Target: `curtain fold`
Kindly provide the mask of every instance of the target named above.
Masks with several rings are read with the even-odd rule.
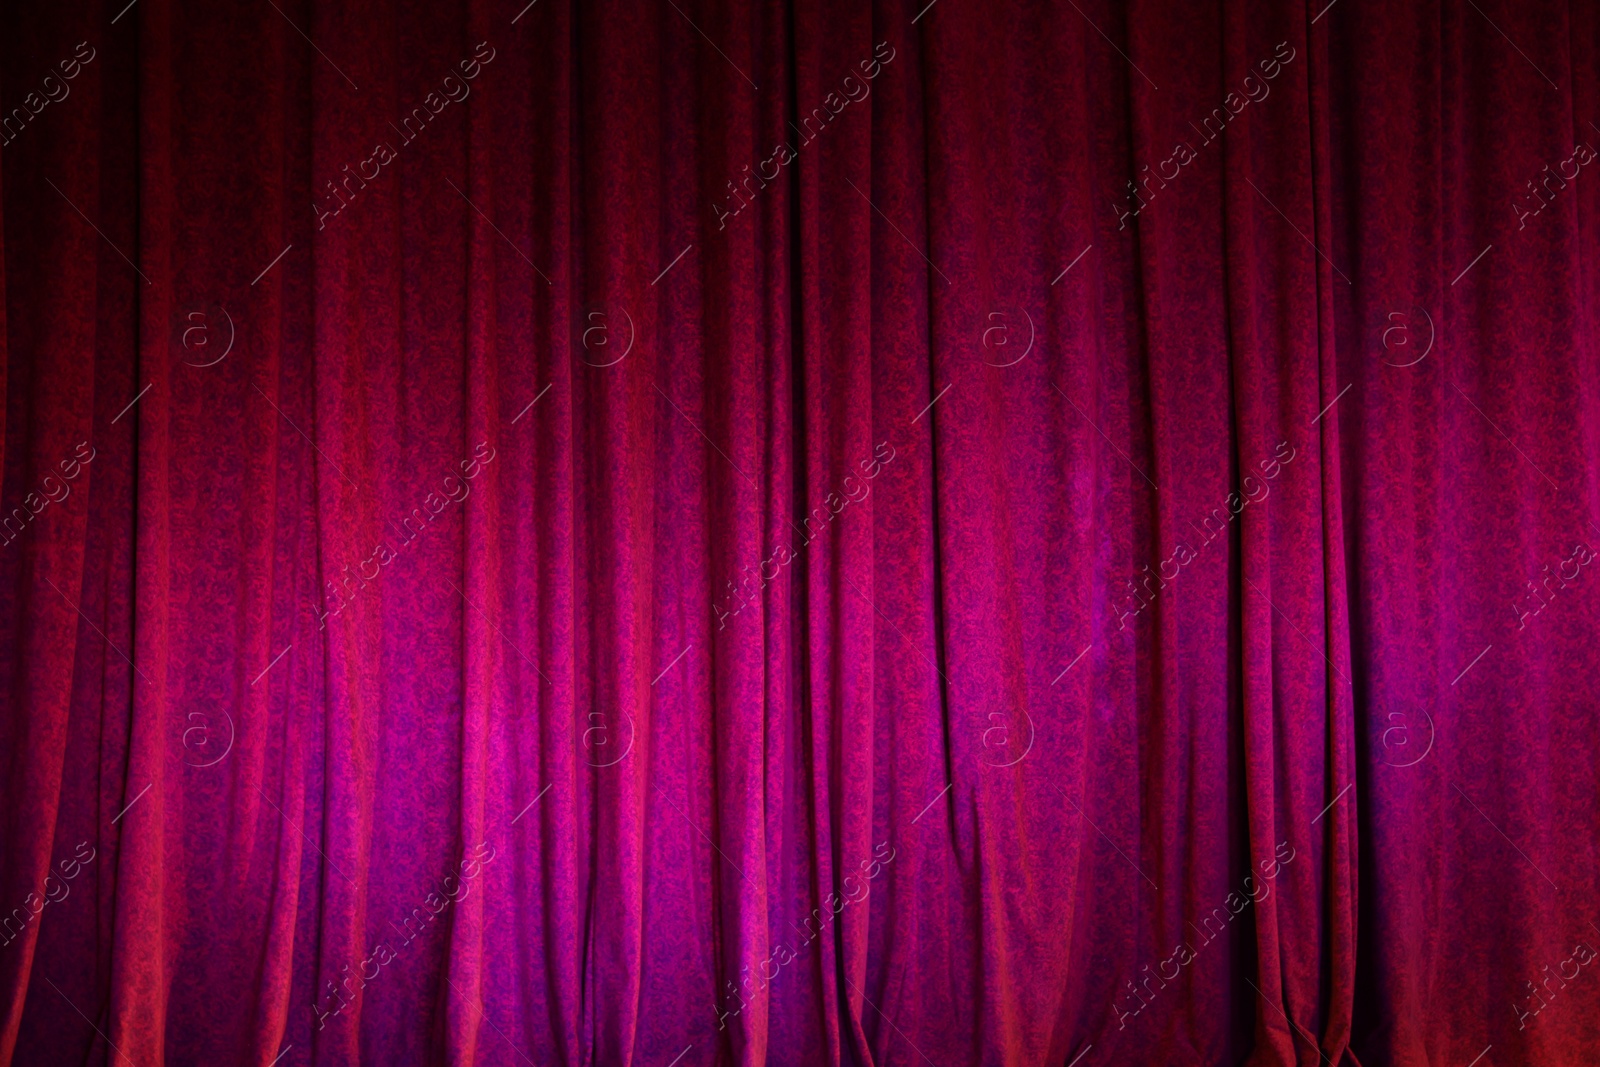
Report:
[[[472,0],[440,5],[114,1],[76,10],[21,6],[0,15],[0,1064],[956,1065],[1569,1063],[1595,1058],[1599,750],[1595,736],[1597,469],[1597,19],[1593,4],[1033,2]]]

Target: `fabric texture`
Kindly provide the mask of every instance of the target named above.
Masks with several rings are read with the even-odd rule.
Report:
[[[756,1065],[1560,1065],[1600,1059],[1600,748],[1596,712],[1600,435],[1596,5],[1463,0],[1171,3],[451,0],[436,3],[99,1],[8,5],[0,18],[0,389],[0,1064]]]

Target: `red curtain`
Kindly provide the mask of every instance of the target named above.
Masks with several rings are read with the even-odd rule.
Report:
[[[442,4],[114,1],[5,9],[0,131],[4,424],[0,541],[0,1064],[1009,1064],[1560,1064],[1600,1057],[1597,676],[1597,196],[1596,7],[1497,0],[1165,3],[461,0]]]

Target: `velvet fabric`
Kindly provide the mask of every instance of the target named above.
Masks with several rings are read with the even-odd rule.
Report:
[[[1559,1064],[1600,1058],[1596,675],[1600,451],[1597,16],[1593,3],[1071,0],[239,2],[8,4],[0,33],[3,458],[0,540],[0,1064],[639,1065]]]

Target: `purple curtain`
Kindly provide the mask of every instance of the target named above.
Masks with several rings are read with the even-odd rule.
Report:
[[[99,0],[9,5],[0,16],[0,411],[0,1064],[499,1065],[1431,1065],[1572,1064],[1600,1059],[1600,741],[1596,732],[1600,583],[1588,541],[1600,537],[1599,20],[1594,3],[926,0],[372,2]]]

